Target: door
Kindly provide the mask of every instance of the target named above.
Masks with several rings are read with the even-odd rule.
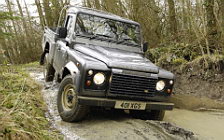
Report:
[[[67,39],[62,39],[57,41],[56,45],[55,60],[56,69],[59,73],[60,71],[61,73],[62,69],[66,63],[68,58],[67,50],[70,48],[67,46],[67,41],[65,40],[68,40],[70,35],[68,34],[66,38]],[[66,27],[68,32],[70,32],[72,25],[73,21],[73,17],[69,15],[68,15],[64,25],[64,27]]]

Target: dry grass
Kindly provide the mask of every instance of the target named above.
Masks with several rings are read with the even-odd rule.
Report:
[[[0,66],[0,139],[7,139],[11,140],[18,139],[24,140],[31,139],[62,139],[60,134],[49,127],[49,123],[45,117],[44,113],[46,109],[40,91],[41,87],[32,80],[27,73],[25,73],[22,69],[23,66]]]

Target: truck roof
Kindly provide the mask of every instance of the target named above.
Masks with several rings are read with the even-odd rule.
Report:
[[[104,17],[109,19],[118,20],[122,22],[125,22],[133,24],[140,25],[139,23],[123,17],[121,17],[117,15],[107,12],[91,8],[84,7],[78,6],[69,6],[68,11],[67,9],[68,13],[84,13],[94,15],[101,17]]]

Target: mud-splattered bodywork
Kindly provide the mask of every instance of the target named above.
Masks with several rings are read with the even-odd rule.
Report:
[[[76,32],[77,26],[77,19],[79,14],[91,15],[95,18],[105,18],[105,20],[109,19],[113,22],[117,22],[118,24],[125,23],[125,27],[130,25],[131,36],[136,29],[138,31],[137,27],[140,28],[139,23],[108,13],[89,9],[88,8],[70,7],[67,11],[66,20],[63,25],[67,30],[67,36],[63,39],[58,37],[57,29],[46,28],[43,41],[43,49],[47,56],[47,61],[55,68],[55,76],[58,81],[60,81],[68,74],[73,75],[76,88],[79,95],[79,102],[88,105],[93,106],[114,107],[116,100],[132,100],[136,101],[147,102],[147,106],[146,109],[167,110],[171,110],[173,108],[173,104],[169,103],[161,103],[168,99],[172,92],[174,76],[172,73],[162,69],[153,64],[153,63],[144,56],[142,39],[140,31],[135,34],[140,34],[140,41],[132,40],[132,42],[136,41],[134,45],[129,43],[122,43],[121,39],[116,41],[108,39],[114,39],[106,34],[99,36],[95,36],[99,34],[89,34],[91,35],[79,34]],[[95,74],[102,73],[105,77],[105,82],[100,85],[95,85],[93,79]],[[160,91],[156,90],[156,83],[161,80],[165,82],[165,88]],[[131,40],[129,34],[125,33],[127,37],[123,37],[123,42],[126,41]],[[93,74],[87,73],[91,70]],[[46,50],[46,45],[47,47],[47,53]],[[88,83],[90,80],[91,84]]]

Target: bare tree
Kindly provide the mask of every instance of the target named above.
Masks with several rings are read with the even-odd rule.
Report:
[[[49,26],[53,26],[54,25],[54,21],[52,20],[54,20],[52,16],[52,8],[50,6],[50,1],[48,0],[43,0],[43,7],[45,15],[46,25]]]
[[[42,30],[46,24],[44,14],[43,16],[43,12],[41,4],[39,0],[35,0],[35,3],[38,11],[41,27],[42,25]]]
[[[208,42],[210,49],[210,50],[213,54],[217,48],[219,51],[218,44],[218,35],[217,22],[214,12],[214,0],[205,0],[206,13],[207,21],[207,36]]]
[[[166,0],[168,1],[169,13],[169,19],[170,31],[174,38],[175,40],[178,36],[177,35],[177,22],[176,18],[175,5],[174,0]]]
[[[151,48],[158,48],[170,50],[174,53],[176,57],[182,57],[187,60],[193,59],[201,55],[205,56],[206,54],[211,55],[217,52],[220,53],[224,52],[224,0],[167,0],[163,1],[157,0],[83,0],[83,5],[89,7],[110,12],[123,17],[131,19],[140,23],[143,32],[144,40],[150,43]],[[24,8],[20,0],[5,0],[6,7],[0,5],[0,50],[3,49],[8,60],[13,63],[24,63],[37,60],[39,56],[42,31],[45,26],[56,26],[58,21],[60,11],[64,6],[69,4],[71,0],[35,0],[34,3],[37,9],[39,21],[34,18],[30,12],[29,5],[26,4],[26,0],[24,0]],[[191,56],[187,58],[185,54],[187,52]],[[1,10],[6,8],[7,14]],[[158,49],[158,54],[160,53],[160,49]],[[18,17],[16,19],[10,17]]]

